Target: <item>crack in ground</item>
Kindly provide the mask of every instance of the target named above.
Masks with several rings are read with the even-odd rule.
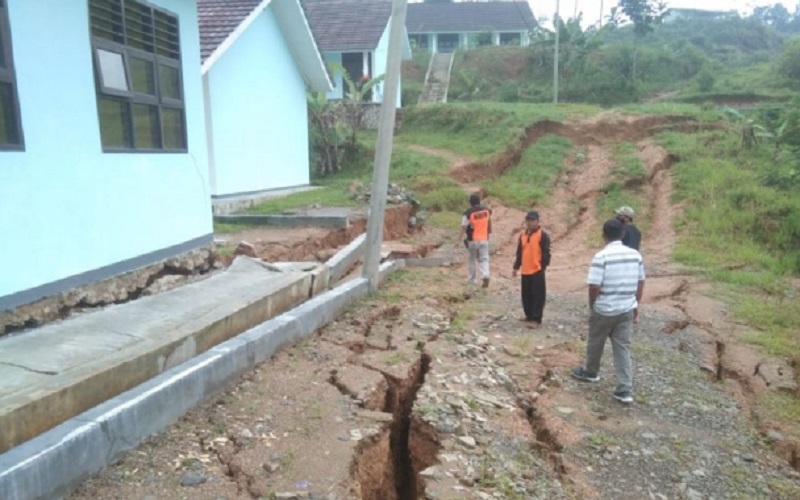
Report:
[[[568,476],[568,470],[565,464],[561,453],[563,449],[563,445],[555,434],[549,427],[543,412],[538,407],[537,402],[538,398],[534,399],[526,399],[523,395],[523,391],[516,390],[516,403],[519,408],[523,410],[535,436],[535,441],[531,444],[536,448],[548,452],[547,456],[560,480],[565,481]],[[543,385],[545,385],[553,378],[554,373],[551,369],[547,369],[539,378],[534,392],[538,394]]]
[[[379,434],[361,443],[357,449],[351,468],[351,475],[360,487],[360,495],[363,500],[415,500],[424,494],[424,484],[418,475],[421,471],[435,463],[439,447],[437,434],[411,415],[415,400],[430,368],[431,357],[423,351],[404,379],[400,379],[374,367],[362,365],[366,368],[382,373],[388,385],[385,412],[394,414],[392,422],[383,428]]]
[[[206,443],[205,438],[201,436],[199,442],[201,449],[212,452],[216,457],[222,466],[223,473],[233,482],[237,484],[237,493],[240,495],[245,492],[253,499],[257,500],[263,497],[263,492],[256,485],[257,478],[247,472],[242,466],[237,456],[244,446],[235,436],[228,436],[229,446],[220,447],[215,446],[214,442]]]

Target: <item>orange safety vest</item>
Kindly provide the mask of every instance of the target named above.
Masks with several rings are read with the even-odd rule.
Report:
[[[541,246],[542,230],[540,229],[530,235],[523,231],[520,237],[520,242],[522,247],[521,270],[521,275],[532,275],[542,270],[542,255]]]
[[[471,241],[488,241],[489,237],[489,231],[490,211],[484,208],[470,213],[468,219],[471,225],[472,230],[471,233]]]

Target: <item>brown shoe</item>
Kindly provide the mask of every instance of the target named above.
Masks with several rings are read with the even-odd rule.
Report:
[[[487,278],[483,278],[482,286],[483,288],[487,288],[489,285],[489,281],[490,281],[488,277]]]

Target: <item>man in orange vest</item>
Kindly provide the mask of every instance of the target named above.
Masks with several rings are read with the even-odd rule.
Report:
[[[529,211],[526,216],[526,229],[521,235],[518,243],[515,262],[513,268],[513,276],[516,277],[521,272],[521,296],[525,317],[523,321],[530,322],[530,328],[537,328],[541,325],[546,298],[546,288],[545,271],[551,260],[549,235],[541,229],[538,211]]]
[[[469,198],[470,208],[463,213],[461,228],[456,243],[456,247],[466,233],[465,245],[468,251],[468,283],[475,284],[477,266],[480,270],[483,288],[489,287],[489,236],[491,232],[491,210],[481,205],[479,195],[473,193]]]

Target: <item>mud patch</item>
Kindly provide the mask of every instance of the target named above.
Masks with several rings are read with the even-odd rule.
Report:
[[[668,130],[686,132],[696,131],[715,127],[695,121],[692,117],[674,115],[634,117],[614,115],[603,117],[599,119],[571,124],[548,120],[541,121],[527,127],[524,133],[515,144],[495,155],[485,162],[477,162],[458,164],[451,171],[451,176],[461,183],[470,183],[501,175],[507,170],[518,164],[525,150],[546,135],[556,135],[567,138],[577,145],[592,146],[599,146],[626,141],[637,142],[663,131]]]
[[[254,247],[257,257],[268,262],[326,261],[340,248],[352,241],[366,230],[367,220],[365,216],[351,220],[349,228],[329,230],[318,228],[291,229],[267,227],[245,230],[225,237],[235,246],[240,241],[246,241]],[[408,226],[409,219],[414,213],[414,209],[409,205],[388,206],[385,213],[384,233],[383,237],[384,241],[399,239],[408,236],[412,230]],[[228,266],[234,257],[230,255],[222,258],[224,264]]]

